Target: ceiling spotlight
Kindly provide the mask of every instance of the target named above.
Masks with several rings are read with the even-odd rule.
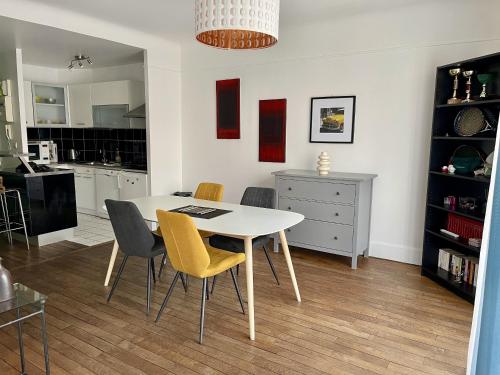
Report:
[[[93,60],[88,56],[87,56],[80,54],[79,55],[75,55],[73,60],[71,60],[70,65],[69,63],[68,69],[71,70],[77,65],[79,66],[77,67],[83,68],[85,61],[88,65],[92,65],[93,64]]]

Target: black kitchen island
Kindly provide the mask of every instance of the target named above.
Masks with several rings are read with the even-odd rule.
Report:
[[[3,178],[4,184],[7,188],[18,189],[20,193],[27,227],[28,236],[32,237],[72,228],[77,226],[77,217],[75,191],[74,174],[72,170],[55,170],[37,173],[20,173],[13,171],[0,171],[0,174]],[[16,201],[12,200],[8,202],[9,208],[10,215],[20,215]]]

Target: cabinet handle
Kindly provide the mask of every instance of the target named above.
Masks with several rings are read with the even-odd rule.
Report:
[[[336,192],[336,195],[339,196],[340,194],[340,192]]]
[[[338,211],[336,214],[335,212],[335,216],[338,217],[339,215]]]
[[[288,210],[291,210],[291,207],[289,205]]]
[[[289,228],[285,231],[290,232],[291,232],[291,229]]]
[[[75,124],[81,126],[87,125],[86,124],[82,122],[78,122],[78,123]]]
[[[338,240],[338,237],[336,236],[335,235],[334,240]]]
[[[287,190],[292,191],[292,188],[290,187],[287,188],[289,189]]]

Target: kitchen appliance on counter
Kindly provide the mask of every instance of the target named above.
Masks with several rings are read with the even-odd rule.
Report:
[[[30,154],[29,161],[34,162],[39,165],[50,164],[51,160],[50,159],[50,141],[37,141],[35,142],[28,142],[28,153]]]
[[[69,149],[67,158],[68,162],[74,162],[78,161],[79,153],[77,150],[73,149]]]
[[[50,141],[49,144],[49,156],[50,162],[51,164],[55,164],[58,163],[58,151],[57,144],[52,141]]]

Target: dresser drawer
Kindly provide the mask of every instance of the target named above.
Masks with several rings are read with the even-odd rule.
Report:
[[[315,221],[306,219],[294,227],[293,227],[286,230],[286,236],[288,241],[298,244],[311,245],[351,253],[353,248],[353,226]]]
[[[353,204],[355,200],[356,188],[354,184],[347,184],[327,182],[322,182],[292,179],[286,179],[280,178],[278,181],[278,192],[279,196],[295,198],[308,199],[320,201]]]
[[[318,220],[328,222],[352,225],[354,224],[354,213],[355,209],[354,206],[346,206],[334,204],[330,204],[286,198],[279,198],[278,208],[281,210],[296,212],[304,215],[306,219]]]

